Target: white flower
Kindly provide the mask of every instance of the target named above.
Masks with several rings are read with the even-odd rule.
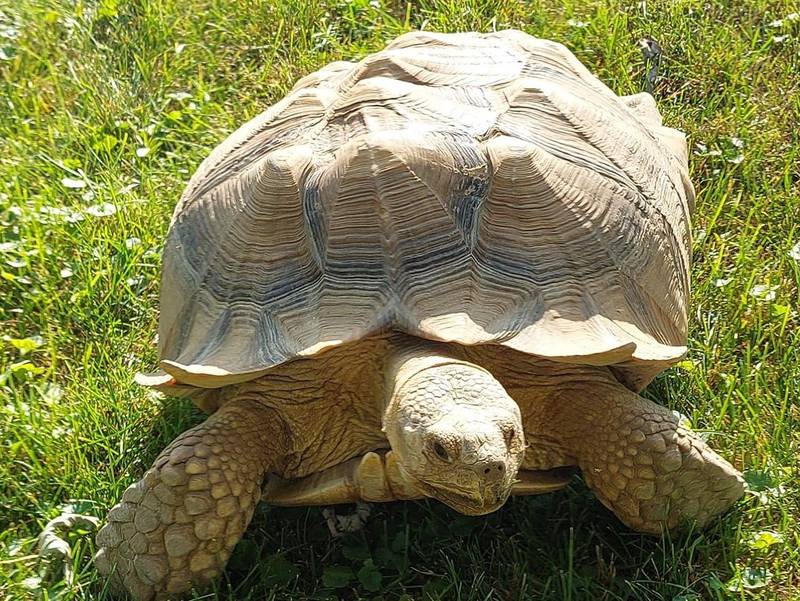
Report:
[[[731,142],[734,146],[738,148],[742,148],[744,143],[742,139],[737,137],[731,137]]]
[[[143,158],[147,156],[150,152],[150,148],[146,147],[140,147],[136,149],[136,156],[139,158]]]
[[[686,429],[692,430],[692,422],[690,418],[684,414],[676,410],[672,410],[672,414],[677,420],[679,425]]]
[[[797,242],[788,253],[789,257],[800,263],[800,242]]]
[[[31,577],[27,578],[22,581],[22,585],[25,589],[33,591],[33,590],[37,590],[41,589],[42,578],[37,576],[35,577]]]
[[[48,383],[42,394],[42,398],[46,404],[54,404],[59,402],[63,395],[63,390],[61,386],[57,384]]]
[[[574,18],[569,18],[571,19],[567,20],[567,25],[571,27],[582,28],[588,27],[589,23],[587,22],[581,21]]]
[[[714,283],[716,287],[720,288],[725,286],[729,284],[731,280],[732,279],[726,278],[722,279],[716,279]]]
[[[13,14],[5,13],[0,9],[0,36],[9,40],[14,40],[19,37],[21,22],[18,16]]]
[[[774,286],[762,284],[757,284],[752,287],[749,293],[752,296],[756,298],[762,299],[768,302],[772,301],[776,298],[776,294],[777,286]]]
[[[695,244],[701,244],[706,239],[707,233],[704,228],[700,228],[694,233],[693,239]]]
[[[86,213],[87,213],[95,217],[106,217],[115,214],[117,210],[116,206],[110,203],[102,203],[100,204],[91,206],[86,209]]]
[[[86,182],[81,179],[75,179],[66,177],[62,178],[61,182],[64,187],[71,189],[78,189],[86,187]]]
[[[38,211],[42,214],[58,216],[63,216],[69,213],[69,209],[62,207],[42,206]]]
[[[731,159],[728,160],[729,163],[737,165],[742,163],[744,160],[744,155],[740,154],[735,157]]]
[[[69,267],[65,267],[60,270],[60,276],[63,278],[68,278],[72,276],[73,272]]]
[[[784,25],[786,21],[792,22],[800,19],[800,13],[795,12],[787,15],[782,19],[773,20],[773,21],[769,23],[769,26],[775,28],[780,28]]]
[[[132,237],[125,240],[125,245],[128,250],[132,249],[140,245],[142,240],[136,237]]]
[[[771,40],[775,43],[781,43],[785,41],[790,37],[787,33],[783,35],[773,36]]]

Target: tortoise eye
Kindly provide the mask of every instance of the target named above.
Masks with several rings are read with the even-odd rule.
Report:
[[[449,462],[450,458],[446,450],[443,445],[438,442],[434,442],[432,446],[434,452],[441,460]]]

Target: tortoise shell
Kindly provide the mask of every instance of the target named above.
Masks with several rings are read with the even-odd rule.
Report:
[[[335,62],[300,80],[289,95],[231,135],[199,166],[175,210],[165,247],[159,331],[161,366],[172,383],[212,389],[258,377],[277,365],[391,328],[426,339],[470,345],[496,344],[558,362],[614,366],[620,380],[636,390],[685,353],[690,257],[690,212],[694,201],[683,134],[665,127],[650,95],[619,97],[592,75],[564,46],[513,30],[487,34],[409,33],[357,63]]]

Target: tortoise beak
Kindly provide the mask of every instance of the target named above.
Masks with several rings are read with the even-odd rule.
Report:
[[[474,516],[486,515],[495,511],[504,505],[511,493],[511,486],[481,486],[476,494],[469,494],[463,491],[450,489],[443,487],[436,487],[421,481],[416,481],[415,485],[427,495],[436,499],[462,514]]]

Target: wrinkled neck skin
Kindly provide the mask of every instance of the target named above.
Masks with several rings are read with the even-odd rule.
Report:
[[[384,407],[383,428],[404,475],[426,495],[434,497],[460,512],[469,515],[482,515],[495,510],[504,504],[510,493],[524,454],[524,437],[519,408],[493,376],[482,368],[452,356],[443,346],[432,344],[417,344],[409,348],[398,349],[387,367],[387,397]]]

